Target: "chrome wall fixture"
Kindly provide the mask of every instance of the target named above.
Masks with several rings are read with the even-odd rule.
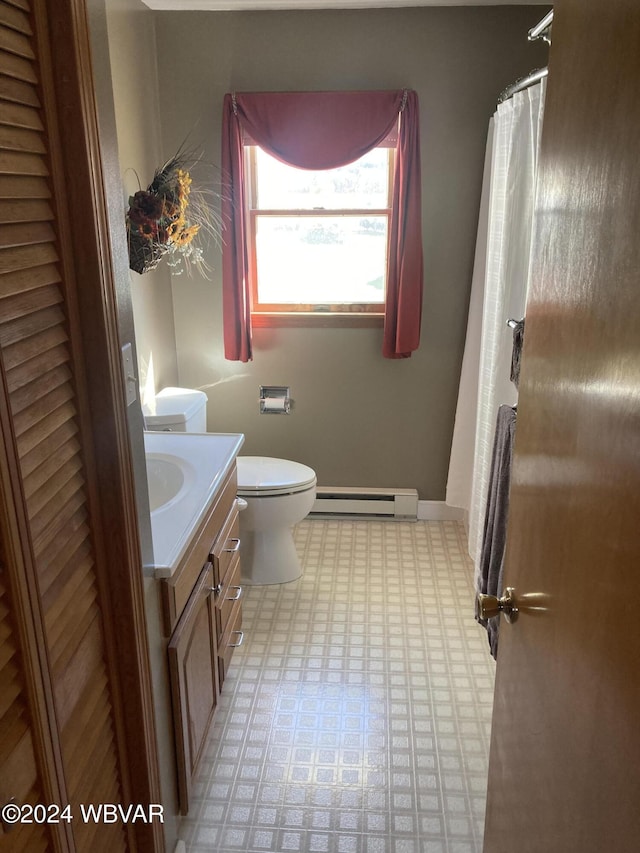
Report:
[[[287,386],[260,386],[259,391],[259,396],[260,414],[290,414],[291,410],[291,405],[290,388]]]
[[[554,13],[552,9],[537,25],[529,30],[528,37],[528,41],[534,41],[538,39],[543,39],[547,44],[551,45],[551,35]]]

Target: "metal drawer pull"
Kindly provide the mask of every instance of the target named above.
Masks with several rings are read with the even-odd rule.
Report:
[[[244,638],[244,632],[240,630],[241,631],[235,631],[231,633],[238,634],[239,636],[239,641],[236,643],[228,643],[228,646],[233,648],[241,646],[243,642]]]
[[[225,600],[230,601],[236,601],[241,598],[242,592],[242,586],[233,586],[229,588],[237,590],[236,595],[232,597],[229,597]]]
[[[240,546],[240,538],[233,538],[229,540],[235,544],[232,547],[223,549],[226,553],[233,553],[237,552]]]
[[[208,590],[210,593],[214,593],[215,595],[219,595],[222,590],[222,583],[218,583],[215,587],[209,587]]]

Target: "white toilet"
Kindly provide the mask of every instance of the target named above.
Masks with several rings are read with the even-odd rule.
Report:
[[[243,456],[237,458],[238,495],[248,506],[240,515],[240,523],[242,580],[246,583],[260,585],[289,582],[300,577],[302,570],[292,537],[292,528],[309,513],[315,500],[316,488],[316,474],[310,467],[296,462],[269,457]],[[187,432],[206,432],[206,395],[201,391],[179,388],[165,388],[157,394],[152,405],[143,407],[146,428],[150,430],[163,430]]]

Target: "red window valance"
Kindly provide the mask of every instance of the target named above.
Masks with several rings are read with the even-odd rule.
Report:
[[[227,359],[245,361],[252,359],[249,271],[246,237],[246,214],[243,146],[250,140],[278,159],[290,165],[314,170],[335,168],[354,161],[382,142],[394,128],[400,115],[392,204],[383,343],[383,355],[390,358],[408,357],[419,345],[423,279],[418,100],[415,92],[406,90],[390,91],[289,93],[240,93],[225,95],[223,120],[222,165],[226,187],[223,194],[222,211],[225,230],[223,252],[223,304],[225,355]]]

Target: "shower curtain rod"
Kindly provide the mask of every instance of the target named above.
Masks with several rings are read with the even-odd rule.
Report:
[[[523,90],[533,85],[546,77],[548,73],[547,67],[531,71],[527,76],[519,79],[504,90],[498,98],[498,103],[500,104],[512,97],[515,93]],[[551,29],[553,21],[553,9],[536,25],[528,31],[528,41],[534,41],[540,38],[551,45]]]
[[[534,41],[541,38],[549,44],[551,44],[551,30],[554,14],[552,9],[537,25],[529,30],[528,37],[528,41]]]
[[[537,83],[548,75],[548,69],[545,67],[533,71],[524,77],[518,80],[509,86],[503,91],[498,99],[499,105],[511,97],[516,93],[525,89]]]

